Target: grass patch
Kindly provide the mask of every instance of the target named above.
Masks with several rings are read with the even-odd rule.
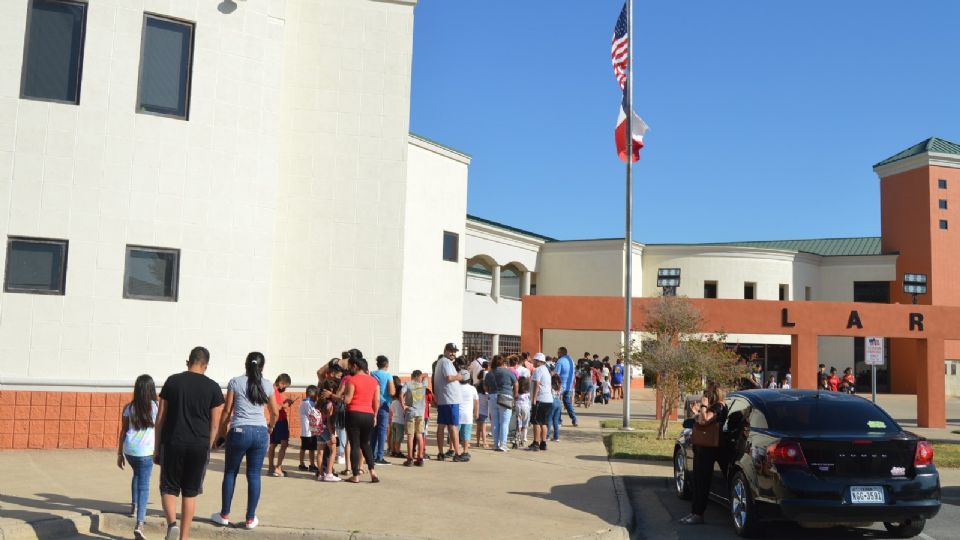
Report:
[[[934,462],[937,467],[948,468],[960,468],[960,444],[935,442],[932,444],[934,451]]]
[[[671,422],[668,428],[666,438],[662,440],[657,440],[656,431],[660,422],[653,420],[631,421],[631,426],[638,431],[630,432],[620,431],[605,433],[603,438],[609,457],[627,459],[668,461],[672,460],[675,442],[682,429],[681,423]],[[612,421],[603,421],[601,426],[617,428],[621,426],[622,422],[614,420],[612,425],[605,425]]]

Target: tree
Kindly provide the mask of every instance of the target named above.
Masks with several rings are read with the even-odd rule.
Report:
[[[656,386],[660,394],[659,408],[661,420],[657,435],[658,439],[665,439],[671,411],[681,394],[696,394],[702,391],[707,380],[715,381],[723,388],[731,388],[746,374],[737,354],[726,349],[724,333],[704,334],[702,314],[684,297],[661,296],[649,312],[644,330],[656,338],[642,345],[630,344],[629,360],[633,365],[640,364],[656,374]]]

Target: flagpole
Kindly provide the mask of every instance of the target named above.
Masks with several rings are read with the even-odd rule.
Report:
[[[628,64],[626,90],[626,195],[625,218],[625,255],[626,259],[624,279],[624,313],[625,317],[624,330],[625,377],[623,395],[623,422],[622,429],[630,430],[632,372],[630,359],[628,355],[632,350],[632,278],[633,268],[632,245],[633,192],[632,179],[633,133],[632,129],[633,115],[632,99],[633,81],[633,0],[626,0],[627,10],[628,38]]]

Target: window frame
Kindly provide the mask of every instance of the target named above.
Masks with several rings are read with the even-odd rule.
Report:
[[[3,287],[3,293],[33,294],[65,296],[66,290],[66,281],[69,247],[69,240],[63,239],[30,237],[14,235],[7,236],[7,246],[4,270]],[[8,279],[10,274],[10,266],[12,258],[10,255],[12,243],[16,241],[44,244],[60,245],[62,249],[62,262],[59,279],[59,289],[55,290],[45,289],[17,288],[11,288],[8,283]]]
[[[748,300],[757,300],[757,282],[744,282],[743,299]],[[747,291],[749,287],[751,295],[748,299],[747,295]]]
[[[944,219],[940,219],[939,222],[939,229],[942,230],[949,230],[949,227],[948,220]]]
[[[947,181],[948,180],[940,178],[942,179],[938,179],[938,189],[947,189],[948,183],[947,185]]]
[[[780,301],[790,301],[790,285],[781,283],[779,286],[778,297]]]
[[[141,28],[141,42],[139,55],[138,76],[138,81],[134,114],[144,114],[180,120],[189,121],[192,98],[192,75],[194,63],[197,24],[193,21],[151,12],[144,12]],[[151,18],[184,25],[191,28],[187,71],[185,111],[183,116],[147,110],[142,107],[142,99],[144,56],[146,37],[147,21]]]
[[[460,238],[459,233],[443,230],[442,257],[443,262],[450,262],[459,263],[459,240]],[[449,237],[455,238],[455,252],[452,258],[448,258],[446,253],[447,239]]]
[[[69,4],[81,6],[83,10],[76,84],[76,95],[75,100],[63,100],[52,98],[30,96],[25,94],[30,43],[30,33],[33,14],[33,7],[37,0],[30,0],[27,10],[22,62],[21,67],[21,76],[19,98],[27,100],[74,105],[79,105],[81,97],[85,49],[86,31],[89,9],[89,2],[85,0],[44,0],[51,3]]]
[[[718,292],[719,288],[718,286],[718,282],[716,281],[705,280],[703,284],[703,298],[708,299],[714,299],[718,298]],[[707,288],[712,286],[713,290],[713,296],[707,296]]]
[[[939,199],[938,202],[938,208],[941,210],[947,210],[948,208],[948,200],[946,199]]]
[[[174,248],[166,248],[160,247],[129,244],[125,245],[124,264],[122,290],[124,300],[125,299],[166,302],[178,302],[179,296],[179,285],[181,254],[181,250]],[[131,250],[159,252],[162,253],[172,253],[176,255],[175,262],[173,266],[173,292],[172,297],[164,296],[157,296],[133,294],[128,292],[128,287],[129,269],[128,260]]]

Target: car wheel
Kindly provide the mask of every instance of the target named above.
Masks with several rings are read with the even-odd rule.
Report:
[[[692,496],[692,487],[689,481],[689,476],[686,469],[686,456],[683,448],[679,446],[675,448],[673,464],[674,466],[674,481],[675,493],[680,499],[689,500]]]
[[[755,507],[749,485],[747,480],[743,473],[738,471],[735,475],[730,486],[730,508],[731,516],[735,530],[738,536],[745,538],[753,537],[757,532],[757,528]]]
[[[921,534],[925,526],[925,518],[916,518],[918,519],[907,520],[900,522],[884,522],[884,525],[887,530],[897,538],[911,538]]]

